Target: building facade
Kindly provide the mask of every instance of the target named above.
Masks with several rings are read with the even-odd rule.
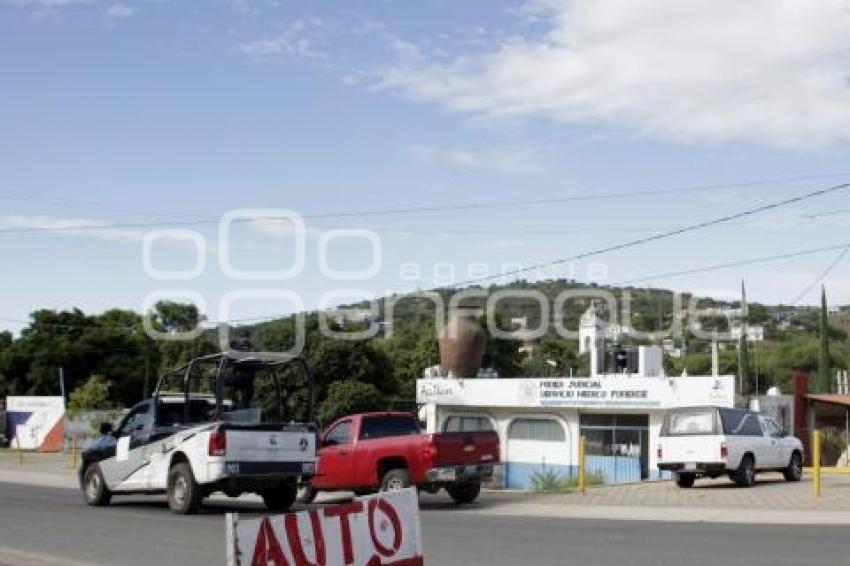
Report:
[[[417,382],[417,396],[429,432],[493,429],[500,433],[502,465],[497,481],[502,487],[512,489],[531,489],[541,474],[554,473],[563,478],[577,477],[580,436],[586,437],[588,471],[608,483],[623,483],[666,477],[658,471],[656,453],[661,425],[666,410],[676,407],[709,405],[729,407],[734,406],[735,376],[666,377],[662,374],[651,375],[602,374],[584,378],[445,379],[422,379]]]

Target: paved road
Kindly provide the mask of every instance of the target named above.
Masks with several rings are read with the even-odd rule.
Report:
[[[847,564],[850,550],[845,527],[803,527],[668,523],[510,517],[461,512],[431,497],[423,502],[422,522],[427,564],[440,566],[595,565],[638,566],[761,565],[782,566]],[[237,510],[243,513],[259,512],[261,507],[249,502],[228,502],[208,507],[200,516],[182,517],[171,515],[161,498],[117,498],[110,508],[96,509],[83,506],[75,490],[38,487],[0,483],[0,564],[35,563],[34,557],[59,556],[69,560],[71,564],[136,565],[223,564],[223,511]]]

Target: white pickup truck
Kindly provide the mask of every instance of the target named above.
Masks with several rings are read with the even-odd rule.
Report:
[[[245,492],[257,492],[271,510],[285,511],[295,502],[298,480],[309,479],[316,470],[317,431],[313,425],[286,422],[284,407],[292,408],[292,390],[281,376],[283,366],[300,365],[312,396],[312,383],[307,366],[299,359],[260,358],[240,355],[217,354],[194,360],[160,379],[153,397],[140,402],[128,412],[116,429],[107,423],[101,426],[101,437],[82,454],[79,476],[84,499],[89,505],[106,506],[114,494],[147,493],[166,493],[171,511],[182,514],[196,512],[205,497],[218,490],[233,498]],[[312,406],[300,412],[312,419]]]
[[[781,471],[787,481],[799,481],[802,475],[803,455],[802,443],[782,429],[773,419],[758,412],[739,409],[712,407],[675,408],[666,414],[661,430],[658,451],[658,469],[674,472],[678,487],[691,488],[698,477],[716,478],[726,474],[740,486],[748,487],[753,485],[756,473],[764,471]]]

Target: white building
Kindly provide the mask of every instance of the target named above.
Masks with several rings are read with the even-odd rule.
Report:
[[[747,342],[759,342],[764,341],[765,335],[765,330],[763,326],[757,325],[748,325],[746,330]],[[730,336],[735,340],[740,340],[742,332],[742,326],[739,325],[730,327]]]
[[[580,436],[586,437],[588,471],[602,476],[607,483],[621,483],[661,477],[657,467],[656,453],[663,416],[667,410],[674,407],[707,405],[733,407],[735,395],[735,376],[696,376],[670,378],[664,375],[661,349],[656,346],[638,348],[637,373],[605,374],[597,371],[603,350],[602,329],[596,317],[582,317],[580,350],[591,353],[591,377],[577,378],[455,379],[422,379],[417,382],[417,402],[423,405],[422,413],[429,432],[493,429],[500,433],[502,466],[497,479],[504,488],[531,489],[536,474],[549,470],[567,478],[577,475]]]

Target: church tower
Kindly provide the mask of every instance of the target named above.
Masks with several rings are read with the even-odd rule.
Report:
[[[579,331],[579,354],[590,352],[590,372],[591,376],[597,376],[599,367],[599,360],[602,359],[602,353],[604,346],[604,322],[599,318],[597,308],[594,301],[581,317]]]

